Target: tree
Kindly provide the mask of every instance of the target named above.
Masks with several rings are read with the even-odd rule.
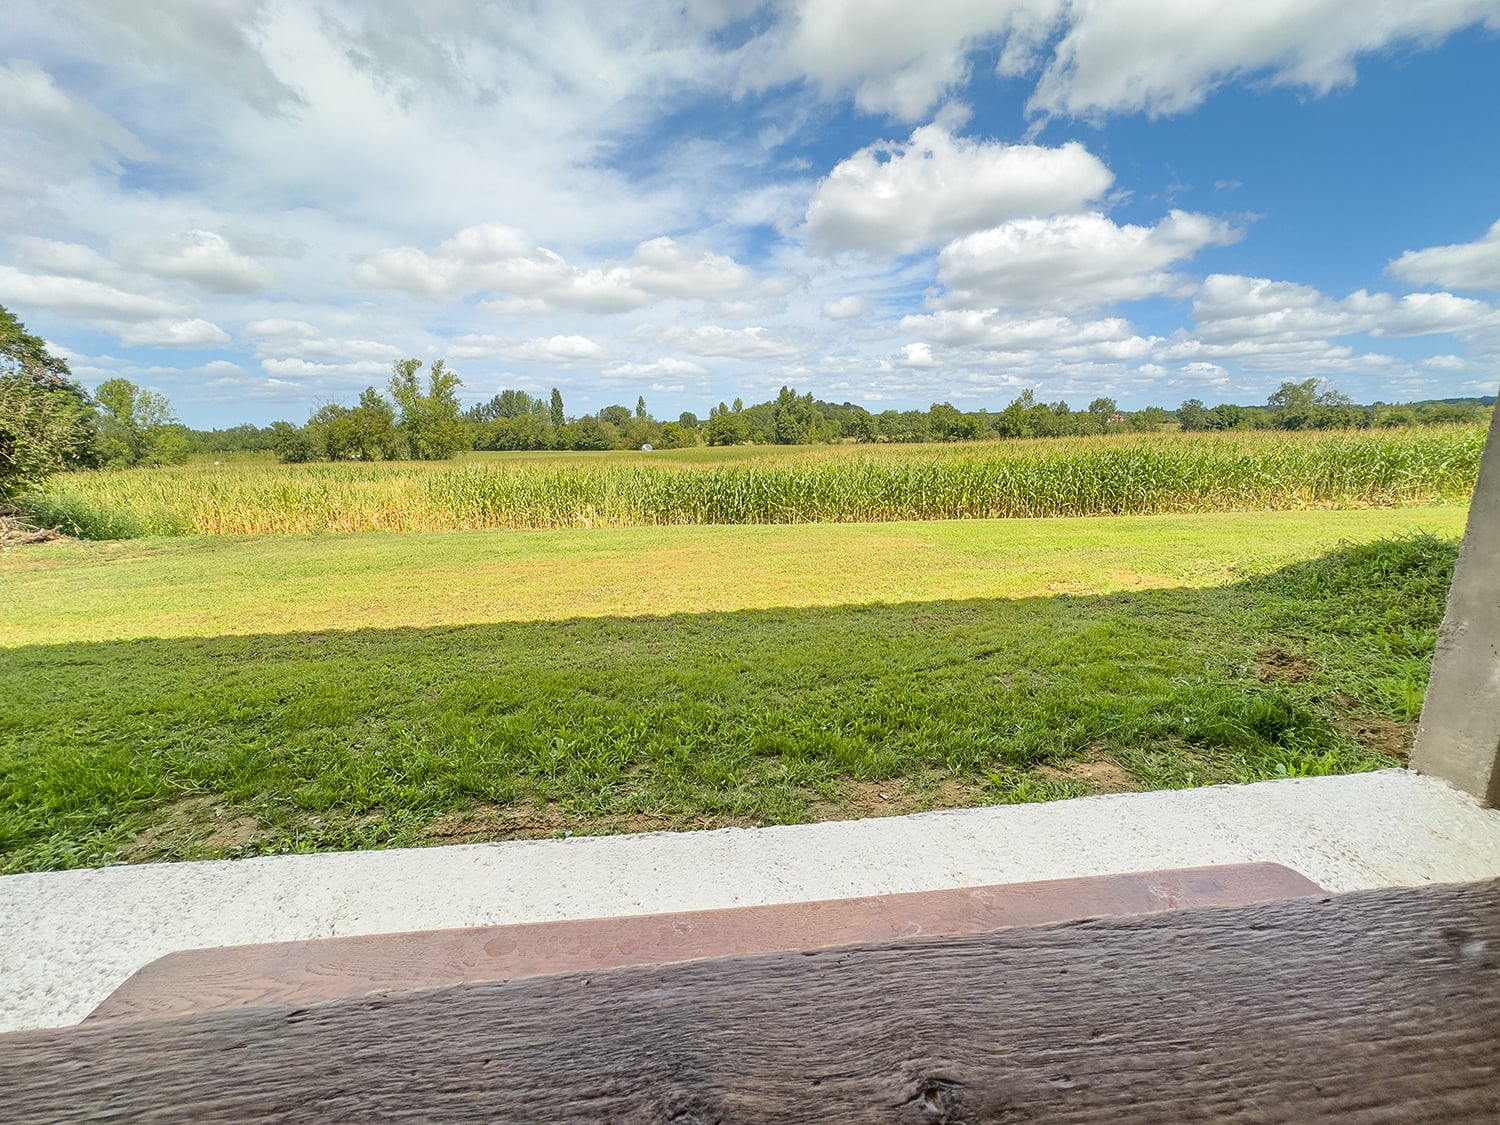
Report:
[[[1207,428],[1215,430],[1227,430],[1234,429],[1240,426],[1244,416],[1243,408],[1234,404],[1220,403],[1208,411],[1206,420]]]
[[[599,451],[617,448],[619,444],[618,430],[614,425],[604,422],[592,415],[586,415],[564,427],[560,434],[560,448],[582,451]]]
[[[962,429],[963,417],[960,411],[947,402],[931,404],[928,413],[928,425],[931,436],[940,441],[951,441],[960,439]]]
[[[638,421],[645,421],[648,417],[645,400],[643,395],[638,397],[638,401],[636,407],[635,416]]]
[[[772,439],[775,444],[805,444],[814,439],[814,431],[822,420],[810,393],[800,396],[791,388],[783,385],[772,407]]]
[[[1352,401],[1349,397],[1324,385],[1322,379],[1310,378],[1299,382],[1284,381],[1267,399],[1267,406],[1272,414],[1273,424],[1278,428],[1293,430],[1359,424],[1360,412],[1351,409]]]
[[[303,463],[316,460],[316,450],[307,430],[285,421],[279,421],[271,424],[269,428],[272,433],[272,450],[282,463]]]
[[[0,305],[0,500],[8,500],[39,485],[51,474],[64,469],[84,467],[92,463],[96,436],[94,408],[86,391],[72,382],[66,361],[49,353],[43,340],[27,332],[19,320]]]
[[[181,426],[166,397],[158,392],[140,388],[124,378],[114,378],[102,383],[94,392],[101,412],[100,431],[100,446],[104,462],[113,467],[131,467],[149,464],[177,464],[185,460],[189,451],[185,428]]]
[[[1207,412],[1202,401],[1197,399],[1190,399],[1183,402],[1176,412],[1180,426],[1183,431],[1200,431],[1207,428]]]
[[[866,410],[862,408],[854,408],[846,422],[846,431],[858,443],[864,444],[875,443],[879,436],[879,428],[875,418]]]
[[[502,419],[513,419],[536,414],[546,415],[548,404],[522,390],[505,389],[485,403],[472,408],[464,415],[472,422],[487,422]]]
[[[694,429],[685,426],[679,422],[669,422],[662,425],[659,440],[659,448],[666,449],[674,449],[694,446],[698,444],[697,434]]]
[[[425,461],[450,459],[467,444],[457,389],[463,384],[457,374],[447,370],[443,360],[434,361],[430,370],[426,392],[422,390],[417,375],[423,365],[419,359],[408,359],[395,362],[389,388],[399,410],[398,426],[405,441],[407,454],[413,459]]]
[[[43,339],[28,332],[18,318],[3,306],[0,306],[0,377],[15,377],[24,375],[34,383],[59,387],[72,387],[71,374],[66,361],[50,354]]]
[[[748,437],[742,413],[738,411],[731,411],[723,402],[711,410],[709,419],[704,429],[705,441],[712,446],[736,445],[744,441]]]
[[[1091,401],[1087,409],[1088,414],[1094,419],[1100,431],[1107,431],[1109,427],[1119,412],[1116,400],[1108,397],[1099,397]]]
[[[348,408],[336,403],[329,403],[317,409],[310,418],[307,429],[313,445],[329,460],[354,460],[395,459],[399,450],[399,436],[395,425],[396,411],[375,387],[368,387],[362,392],[357,407]]]
[[[630,422],[632,418],[631,410],[623,405],[613,404],[600,410],[598,416],[599,420],[616,426],[623,426]]]
[[[553,430],[561,430],[566,423],[563,399],[559,389],[555,387],[551,390],[549,410],[549,420]]]

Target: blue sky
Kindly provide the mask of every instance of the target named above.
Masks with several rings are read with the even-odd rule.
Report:
[[[1103,394],[1127,405],[1260,401],[1284,379],[1323,378],[1361,402],[1495,393],[1500,375],[1500,0],[859,0],[490,3],[327,0],[18,0],[0,46],[0,300],[67,357],[86,385],[119,375],[165,393],[189,425],[292,420],[386,380],[395,358],[448,359],[474,402],[509,387],[562,390],[571,414],[644,397],[658,418],[771,395],[782,385],[875,407],[1002,407],[1024,388],[1080,406]]]

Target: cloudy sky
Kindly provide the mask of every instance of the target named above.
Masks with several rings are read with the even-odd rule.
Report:
[[[1496,392],[1500,356],[1500,0],[687,0],[510,0],[10,0],[0,44],[0,300],[60,351],[89,386],[118,374],[164,392],[193,426],[304,419],[314,406],[385,382],[394,358],[447,358],[477,402],[506,387],[562,390],[571,414],[644,397],[657,417],[771,395],[782,385],[875,407],[1002,407],[1023,387],[1079,405],[1106,394],[1127,405],[1261,401],[1282,379],[1321,376],[1362,402]]]

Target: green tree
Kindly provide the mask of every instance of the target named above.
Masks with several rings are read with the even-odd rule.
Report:
[[[805,444],[814,439],[814,431],[822,419],[810,392],[800,397],[791,387],[783,386],[772,406],[772,439],[775,444]]]
[[[1033,389],[1025,389],[996,417],[996,429],[1001,437],[1025,437],[1034,435],[1034,412],[1037,405]]]
[[[543,400],[533,397],[523,390],[505,389],[485,403],[475,406],[465,413],[465,417],[472,422],[487,422],[502,419],[513,419],[535,414],[546,415],[547,405]]]
[[[960,411],[947,402],[932,404],[928,412],[928,429],[934,439],[940,441],[953,441],[960,439],[963,426],[963,417]]]
[[[284,421],[279,421],[271,424],[269,428],[272,432],[272,450],[282,463],[303,463],[316,460],[317,456],[313,442],[306,429]]]
[[[49,353],[44,341],[26,331],[20,320],[0,305],[0,500],[8,500],[39,485],[52,473],[66,469],[87,467],[93,463],[96,437],[96,416],[87,392],[72,381],[66,361]]]
[[[707,443],[712,446],[736,445],[746,440],[747,434],[742,413],[738,411],[731,411],[723,402],[711,410],[709,419],[704,428],[704,436]]]
[[[643,395],[638,397],[635,414],[636,419],[640,421],[644,421],[648,418],[648,414],[645,400]]]
[[[559,389],[555,387],[551,390],[549,409],[549,422],[554,430],[561,430],[566,423],[563,399]]]
[[[685,426],[679,422],[669,422],[661,425],[658,447],[662,449],[674,449],[694,446],[698,445],[698,438],[695,430]]]
[[[1206,424],[1209,429],[1218,430],[1228,430],[1237,428],[1241,425],[1244,415],[1244,410],[1238,405],[1223,403],[1215,406],[1207,412]]]
[[[189,451],[185,428],[181,426],[166,397],[158,392],[140,388],[124,378],[114,378],[102,383],[95,392],[100,411],[100,447],[104,462],[113,467],[130,467],[148,464],[177,464],[185,460]]]
[[[618,427],[628,424],[632,418],[631,411],[625,405],[615,404],[601,409],[598,414],[599,420]]]
[[[8,501],[38,486],[52,473],[80,466],[77,451],[92,434],[87,414],[75,396],[59,389],[41,386],[25,376],[0,375],[0,500]]]
[[[1200,431],[1207,428],[1207,412],[1202,401],[1197,399],[1190,399],[1183,402],[1176,412],[1180,426],[1183,431]]]
[[[1108,397],[1098,397],[1089,404],[1087,411],[1101,432],[1107,431],[1119,412],[1116,400]]]
[[[395,424],[396,411],[374,386],[362,391],[357,407],[349,408],[337,403],[329,403],[317,409],[310,418],[307,429],[314,447],[330,460],[394,460],[399,452],[400,440]]]
[[[617,427],[592,415],[586,415],[565,426],[559,433],[559,447],[579,451],[601,451],[619,448],[619,432]]]
[[[467,444],[467,436],[461,420],[461,407],[457,392],[462,383],[457,374],[447,370],[443,360],[437,360],[431,366],[425,393],[416,375],[424,365],[416,358],[395,362],[389,388],[399,410],[398,426],[405,443],[407,453],[412,459],[425,461],[450,459]]]
[[[854,408],[846,422],[846,431],[858,443],[864,444],[875,443],[879,436],[879,427],[874,417],[866,410],[862,408]]]
[[[70,370],[65,360],[50,354],[43,339],[28,332],[19,319],[4,306],[0,306],[0,375],[14,377],[23,375],[37,384],[59,387],[72,387]]]
[[[1360,425],[1360,412],[1352,408],[1352,400],[1347,396],[1323,384],[1322,379],[1310,378],[1299,382],[1285,381],[1266,400],[1275,427],[1292,430]]]

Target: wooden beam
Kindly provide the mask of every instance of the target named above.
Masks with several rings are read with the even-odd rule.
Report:
[[[1442,778],[1492,807],[1500,803],[1500,410],[1494,414],[1434,656],[1433,665],[1411,759],[1412,769]]]
[[[778,952],[889,941],[911,936],[987,932],[1004,926],[1033,925],[1110,915],[1141,914],[1193,906],[1225,906],[1327,893],[1284,865],[1262,863],[1101,876],[824,901],[659,914],[361,936],[180,951],[157,959],[131,976],[96,1008],[88,1020],[152,1017],[243,1007],[301,1006],[380,991],[399,991],[638,965],[679,962],[716,956]]]
[[[119,1021],[0,1037],[0,1096],[8,1123],[147,1118],[160,1121],[332,1120],[790,1122],[939,1121],[1154,1122],[1190,1120],[1277,1122],[1446,1122],[1500,1118],[1500,883],[1380,891],[797,953],[725,958],[337,1001],[301,1009],[246,1009],[159,1020]]]

